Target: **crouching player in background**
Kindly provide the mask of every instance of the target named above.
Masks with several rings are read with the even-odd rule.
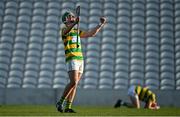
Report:
[[[161,107],[157,105],[156,96],[153,92],[146,87],[136,86],[131,86],[128,90],[128,96],[129,96],[132,103],[124,102],[123,101],[119,99],[115,105],[113,106],[116,108],[122,106],[124,106],[132,108],[138,108],[139,110],[140,106],[140,101],[145,102],[145,107],[143,108],[152,109],[158,109]]]

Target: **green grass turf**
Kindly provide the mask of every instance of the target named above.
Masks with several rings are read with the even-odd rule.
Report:
[[[74,109],[78,112],[74,114],[65,113],[61,113],[57,112],[55,106],[53,105],[1,105],[0,108],[0,116],[180,116],[180,108],[170,107],[163,107],[159,110],[138,109],[133,109],[122,107],[123,108],[114,109],[113,107],[103,106],[96,107],[90,106],[74,106]]]

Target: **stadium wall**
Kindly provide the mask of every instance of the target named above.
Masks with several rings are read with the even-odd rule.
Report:
[[[63,90],[61,89],[18,89],[20,88],[14,89],[8,88],[2,89],[1,87],[0,92],[0,104],[3,105],[21,104],[40,105],[52,105],[56,103],[56,100],[58,100]],[[113,106],[117,100],[119,98],[126,101],[129,101],[129,99],[127,95],[127,90],[98,90],[82,89],[78,89],[74,104],[77,105],[81,105],[88,106],[86,105],[94,106],[92,105],[105,106]],[[180,107],[180,100],[179,102],[180,96],[180,92],[175,90],[155,90],[157,91],[153,91],[157,94],[157,99],[160,105],[163,106],[167,106]]]

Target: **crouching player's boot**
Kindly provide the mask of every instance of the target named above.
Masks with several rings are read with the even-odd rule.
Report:
[[[71,108],[72,106],[72,102],[67,101],[65,110],[63,111],[66,113],[77,113]]]
[[[115,108],[121,107],[122,103],[121,105],[122,101],[123,100],[119,99],[114,106],[114,108]]]

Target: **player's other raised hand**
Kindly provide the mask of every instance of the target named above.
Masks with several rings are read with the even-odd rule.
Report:
[[[105,24],[106,22],[106,18],[104,17],[100,17],[100,20],[101,24]]]

